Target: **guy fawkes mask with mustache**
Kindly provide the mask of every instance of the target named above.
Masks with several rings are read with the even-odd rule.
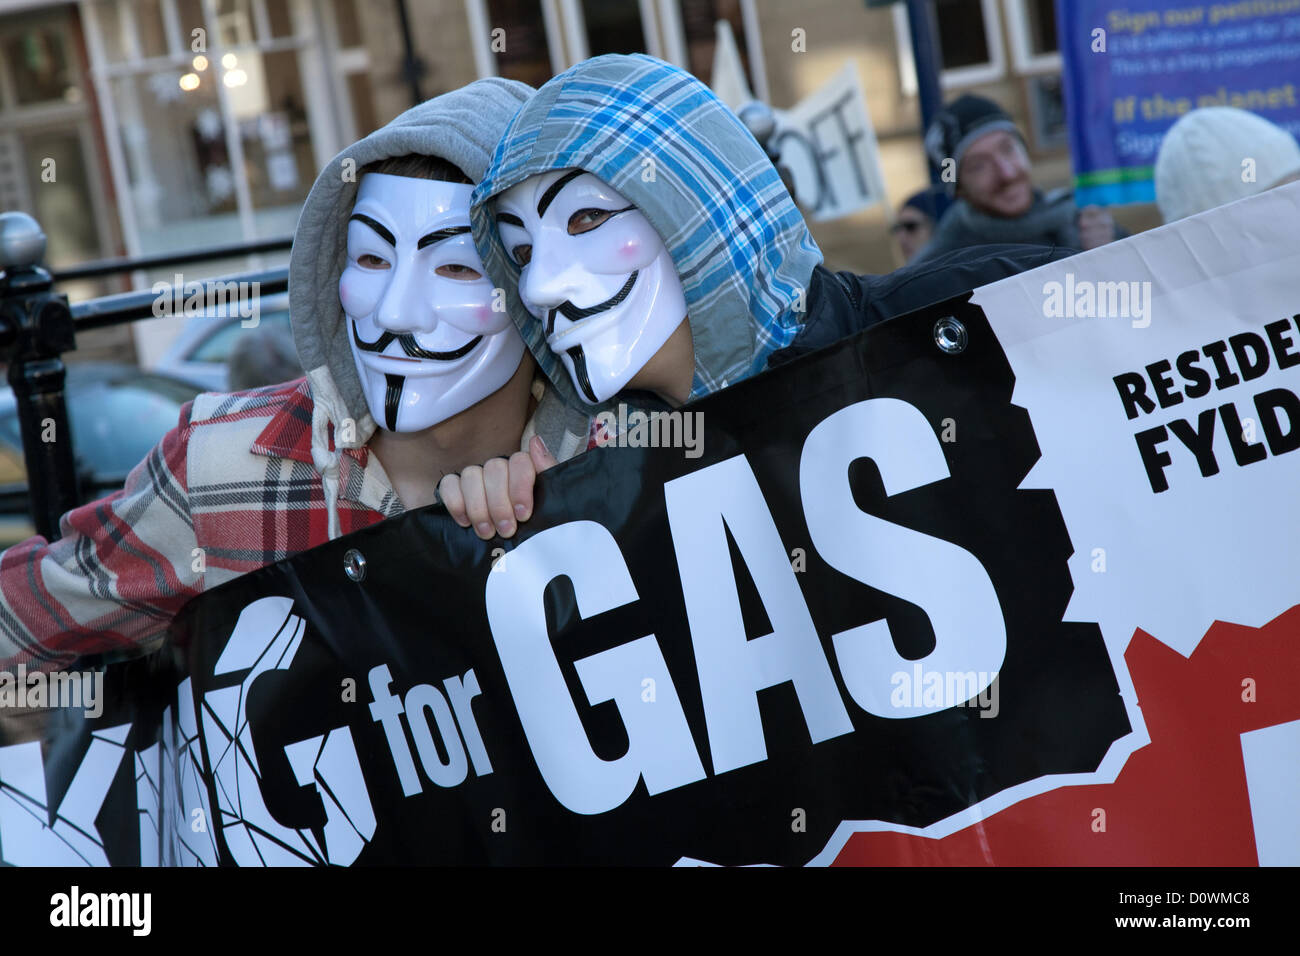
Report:
[[[542,322],[548,347],[561,358],[581,396],[592,405],[605,401],[626,387],[687,317],[682,286],[670,254],[657,231],[633,204],[598,177],[572,168],[534,176],[501,194],[494,211],[504,248],[522,269],[518,290],[525,307]]]
[[[458,414],[500,389],[518,369],[525,346],[485,273],[469,232],[471,185],[369,172],[362,177],[347,228],[347,262],[339,281],[339,297],[350,328],[349,340],[370,411],[376,422],[391,431],[418,432]]]

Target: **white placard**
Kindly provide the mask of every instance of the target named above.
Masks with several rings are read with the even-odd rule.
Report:
[[[850,61],[831,81],[788,111],[775,110],[778,128],[773,140],[779,149],[780,163],[789,169],[793,177],[795,198],[806,214],[815,221],[835,219],[869,208],[885,198],[877,142],[856,68]]]
[[[972,300],[983,308],[1016,376],[1013,401],[1028,410],[1043,453],[1021,486],[1053,490],[1075,548],[1070,562],[1075,588],[1065,619],[1099,622],[1108,643],[1121,652],[1139,627],[1183,655],[1190,655],[1215,620],[1260,627],[1295,604],[1300,590],[1300,394],[1300,246],[1294,225],[1300,218],[1300,184],[1291,184],[977,289]]]

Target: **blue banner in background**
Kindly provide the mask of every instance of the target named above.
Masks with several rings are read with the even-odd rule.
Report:
[[[1113,0],[1057,0],[1058,25],[1077,203],[1079,207],[1155,201],[1153,169],[1163,135],[1183,114],[1199,107],[1228,106],[1249,110],[1298,135],[1300,124],[1300,0],[1243,0],[1221,3],[1190,3],[1185,0],[1150,0],[1139,5]]]

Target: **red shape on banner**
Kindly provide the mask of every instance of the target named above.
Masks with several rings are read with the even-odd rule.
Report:
[[[956,833],[937,839],[891,832],[854,833],[832,865],[1193,866],[1258,866],[1240,734],[1300,719],[1300,608],[1299,604],[1259,629],[1215,622],[1188,659],[1138,629],[1125,654],[1152,742],[1132,754],[1114,783],[1063,787],[1026,799]],[[1097,810],[1104,810],[1105,832],[1094,829]],[[1242,685],[1252,679],[1253,693]]]

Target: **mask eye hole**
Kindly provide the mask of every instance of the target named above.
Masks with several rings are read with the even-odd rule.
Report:
[[[569,235],[580,235],[591,231],[602,225],[615,214],[627,210],[611,210],[596,208],[586,208],[577,211],[569,218],[567,231]]]
[[[435,271],[438,275],[455,280],[466,281],[473,281],[481,278],[481,273],[471,267],[459,264],[445,264],[438,267]]]
[[[521,244],[513,247],[511,253],[518,265],[524,266],[530,263],[532,249],[531,244]]]
[[[389,263],[381,257],[367,253],[357,257],[357,264],[361,267],[367,269],[381,270],[389,268]]]

